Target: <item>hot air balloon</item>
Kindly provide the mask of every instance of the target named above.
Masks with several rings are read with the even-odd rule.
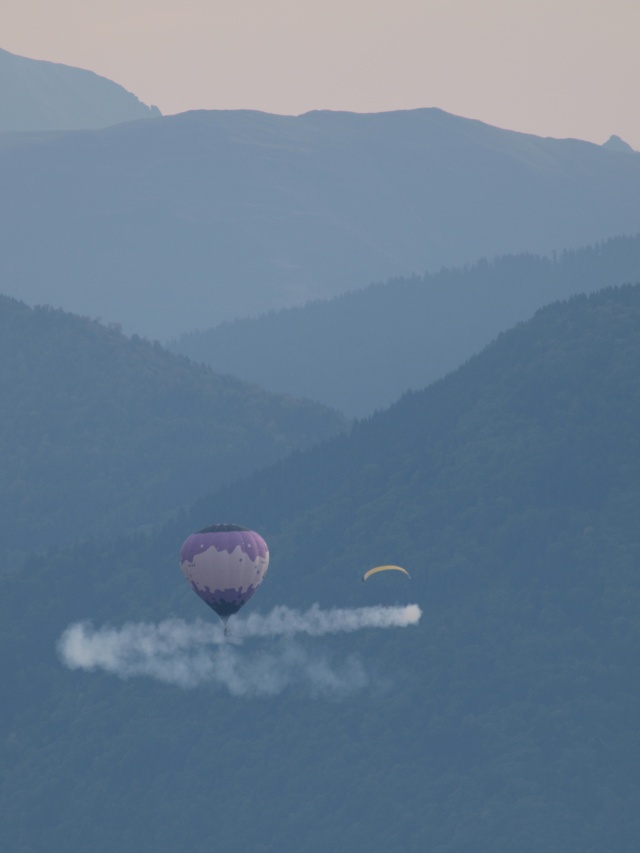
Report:
[[[379,572],[392,570],[401,572],[410,578],[409,573],[403,568],[399,566],[393,565],[383,565],[371,569],[364,573],[361,579],[363,583],[372,575]]]
[[[227,620],[247,602],[261,583],[268,569],[269,557],[268,546],[259,534],[242,526],[231,524],[221,524],[211,526],[190,535],[182,545],[180,553],[180,567],[188,582],[196,594],[217,613],[225,625],[225,633],[228,633]]]

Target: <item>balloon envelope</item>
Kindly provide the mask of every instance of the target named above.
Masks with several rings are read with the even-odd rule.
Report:
[[[224,524],[211,526],[189,536],[182,545],[180,553],[180,567],[188,582],[197,595],[225,621],[234,614],[248,601],[262,581],[268,569],[269,557],[268,547],[260,535],[254,531],[237,525]]]

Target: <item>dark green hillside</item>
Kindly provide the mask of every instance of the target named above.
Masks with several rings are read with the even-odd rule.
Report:
[[[592,247],[565,252],[552,259],[531,255],[507,256],[461,269],[446,269],[410,279],[395,279],[325,301],[221,325],[210,330],[186,334],[170,345],[171,349],[272,390],[318,400],[359,418],[392,404],[406,390],[422,388],[450,372],[490,342],[498,333],[527,318],[545,304],[578,293],[587,293],[612,284],[640,282],[640,236],[617,238]]]
[[[107,549],[86,545],[30,561],[21,575],[4,576],[0,598],[5,649],[2,757],[2,822],[6,848],[17,851],[115,851],[159,853],[245,850],[269,852],[410,853],[636,853],[640,827],[640,685],[638,665],[640,650],[640,287],[629,286],[551,306],[506,334],[453,374],[315,449],[294,456],[199,504],[189,518],[175,519],[148,538],[139,534]],[[193,690],[64,669],[55,655],[55,642],[69,622],[82,618],[118,626],[131,619],[157,621],[171,614],[192,618],[206,610],[180,579],[176,555],[183,536],[206,521],[232,519],[260,528],[271,545],[270,575],[247,609],[265,610],[273,605],[419,603],[425,612],[419,627],[298,641],[310,656],[327,654],[336,666],[354,652],[371,678],[370,687],[332,702],[294,687],[273,698],[238,698],[204,687]],[[388,559],[410,568],[413,581],[382,576],[360,584],[362,569]],[[245,655],[282,652],[279,640],[246,645]]]
[[[265,392],[231,377],[223,377],[136,337],[128,339],[115,329],[59,311],[43,308],[32,309],[17,301],[0,296],[0,396],[4,404],[0,429],[0,549],[25,550],[69,542],[84,536],[107,533],[148,522],[220,485],[344,428],[342,416],[316,405]]]
[[[291,549],[307,518],[319,544],[330,529],[327,549],[344,566],[353,565],[366,546],[367,561],[396,559],[438,566],[444,556],[431,551],[445,536],[444,550],[458,551],[468,532],[457,527],[462,520],[481,541],[491,539],[508,522],[522,524],[530,517],[532,527],[525,540],[533,546],[546,523],[562,528],[558,514],[572,513],[587,527],[609,500],[631,498],[640,473],[640,402],[640,286],[625,286],[543,308],[529,321],[505,333],[463,367],[423,391],[407,393],[395,406],[353,426],[351,434],[285,461],[251,478],[245,489],[235,485],[214,501],[206,500],[195,509],[195,522],[224,513],[231,516],[249,512],[252,523],[279,534]],[[308,583],[318,584],[314,594],[322,594],[324,578],[311,571]],[[327,553],[322,547],[317,567],[326,565]],[[351,588],[348,577],[341,595]]]

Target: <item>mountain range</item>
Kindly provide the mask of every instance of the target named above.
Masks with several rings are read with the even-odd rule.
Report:
[[[90,71],[62,64],[18,56],[0,48],[0,132],[17,132],[60,131],[103,128],[118,123],[160,116],[159,108],[146,106],[134,95],[119,85]]]
[[[559,254],[551,258],[530,255],[510,256],[406,279],[397,278],[328,300],[223,324],[207,331],[189,333],[170,343],[171,349],[212,366],[217,372],[230,373],[269,389],[320,401],[352,416],[362,417],[390,405],[408,390],[421,388],[446,375],[488,344],[496,335],[530,316],[544,304],[579,293],[588,293],[608,285],[640,282],[640,236],[615,238],[605,243]]]
[[[551,305],[507,332],[456,371],[339,435],[224,488],[153,530],[28,557],[21,570],[7,565],[0,576],[4,650],[0,797],[4,845],[11,850],[121,851],[129,853],[242,849],[271,853],[286,851],[494,853],[517,850],[526,853],[633,853],[639,833],[638,669],[640,612],[639,553],[640,286],[625,286]],[[164,618],[207,618],[206,608],[181,579],[176,559],[181,541],[190,531],[225,518],[260,529],[271,547],[269,576],[245,609],[254,613],[280,605],[302,609],[417,603],[424,612],[418,627],[291,640],[272,638],[191,652],[213,680],[191,687],[141,676],[120,679],[101,670],[118,656],[115,634],[92,671],[65,669],[56,649],[63,631],[79,620],[92,620],[95,628],[150,630]],[[294,662],[316,679],[324,673],[324,691],[313,691],[303,677],[284,680],[269,692],[239,690],[255,667],[277,672]],[[380,575],[360,584],[362,569],[388,560],[406,566],[413,579]]]
[[[640,573],[640,156],[615,135],[602,146],[514,133],[431,109],[367,115],[323,111],[288,117],[247,111],[204,111],[165,117],[96,75],[0,53],[0,89],[7,125],[0,129],[0,574],[0,849],[20,853],[162,853],[240,850],[256,853],[636,853],[640,834]],[[266,538],[271,558],[267,578],[226,631],[181,576],[178,556],[187,535],[215,523],[247,525]],[[410,573],[380,572],[361,582],[367,568],[396,564]]]
[[[0,276],[3,292],[32,304],[50,304],[81,315],[121,323],[125,331],[163,340],[232,320],[339,294],[391,277],[418,275],[511,253],[549,254],[640,231],[640,153],[574,140],[560,140],[507,131],[431,108],[374,114],[317,111],[294,117],[247,111],[202,111],[121,124],[100,130],[49,134],[5,134],[0,137]]]

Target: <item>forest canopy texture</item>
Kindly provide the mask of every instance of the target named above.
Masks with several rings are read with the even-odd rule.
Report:
[[[107,535],[153,521],[224,483],[246,475],[300,447],[306,447],[346,427],[346,418],[323,406],[264,391],[230,376],[222,376],[138,337],[127,338],[116,328],[47,307],[29,308],[23,303],[0,295],[0,395],[6,403],[0,423],[0,548],[24,552],[96,535]]]
[[[241,849],[272,853],[285,850],[438,853],[595,853],[636,850],[639,835],[640,757],[639,712],[640,566],[640,286],[626,286],[552,305],[499,338],[456,372],[319,446],[300,452],[210,496],[158,528],[105,544],[88,543],[28,559],[20,572],[7,565],[0,579],[3,637],[2,829],[6,849],[159,853]],[[119,626],[129,621],[155,622],[169,616],[209,618],[204,606],[183,583],[176,563],[180,543],[190,531],[226,519],[258,529],[271,545],[270,573],[248,608],[263,612],[277,604],[295,607],[417,602],[424,614],[419,627],[395,632],[366,631],[337,639],[298,641],[298,652],[337,664],[355,658],[368,678],[358,691],[340,699],[314,695],[295,683],[273,696],[232,696],[214,682],[189,690],[153,681],[65,670],[55,650],[61,632],[78,619]],[[360,584],[361,571],[379,562],[398,562],[413,574],[399,586],[386,576]],[[241,654],[278,656],[291,648],[266,639]]]

